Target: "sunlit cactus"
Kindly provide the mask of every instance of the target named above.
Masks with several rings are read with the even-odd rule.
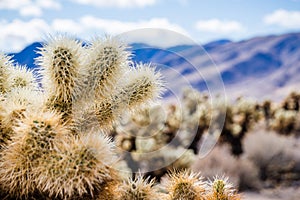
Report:
[[[11,137],[11,140],[0,153],[1,160],[0,165],[0,174],[1,176],[0,181],[2,186],[4,186],[3,190],[8,192],[12,196],[23,198],[29,195],[33,195],[36,190],[36,179],[38,175],[38,167],[44,162],[49,162],[49,155],[55,148],[56,141],[62,141],[68,134],[68,129],[60,123],[60,116],[52,112],[25,112],[24,115],[13,128],[14,133]]]
[[[116,39],[111,37],[107,37],[103,39],[99,38],[94,39],[91,44],[87,46],[87,55],[85,60],[86,70],[86,84],[83,92],[86,91],[87,93],[85,94],[87,98],[90,97],[98,99],[107,98],[107,94],[108,94],[115,90],[115,87],[120,78],[128,71],[130,63],[130,54],[127,46]]]
[[[118,94],[119,100],[121,102],[126,102],[131,110],[144,104],[149,104],[154,99],[160,96],[163,89],[163,83],[161,75],[159,72],[155,72],[155,68],[150,65],[141,64],[137,64],[135,68],[130,71],[124,75],[128,78],[124,80],[126,84],[122,84],[120,94]]]
[[[154,186],[154,179],[150,180],[149,179],[149,178],[144,179],[139,173],[135,178],[129,178],[125,181],[119,186],[119,200],[157,200],[159,199],[158,192]]]
[[[105,98],[99,98],[92,101],[90,105],[81,111],[81,116],[86,116],[82,118],[75,116],[75,126],[80,129],[85,129],[87,130],[91,127],[95,127],[95,121],[101,129],[112,129],[112,124],[118,120],[124,111],[131,111],[150,103],[158,97],[160,97],[160,95],[163,90],[163,83],[161,75],[159,72],[155,72],[155,68],[149,65],[145,65],[139,64],[135,68],[131,69],[125,73],[123,78],[118,81],[118,83],[113,90],[108,93]]]
[[[38,84],[35,76],[32,70],[30,70],[25,66],[16,65],[15,67],[11,68],[10,75],[8,76],[7,83],[7,91],[9,91],[13,89],[14,88],[26,88],[30,90],[37,90],[38,88]]]
[[[36,83],[36,76],[32,71],[20,66],[14,65],[10,58],[1,54],[0,61],[0,87],[1,91],[0,108],[0,129],[1,133],[0,166],[0,198],[21,199],[115,199],[125,194],[118,190],[123,175],[117,171],[120,167],[114,149],[114,145],[109,137],[105,135],[105,131],[111,128],[122,112],[134,110],[159,96],[163,87],[162,79],[159,73],[155,72],[154,68],[144,64],[132,65],[127,47],[113,38],[95,39],[91,44],[85,45],[80,41],[64,35],[59,35],[48,39],[50,40],[39,49],[39,56],[36,61],[40,68],[41,83]],[[153,181],[148,184],[152,187]],[[148,185],[144,184],[146,190]]]
[[[119,177],[115,176],[110,179],[107,180],[101,184],[99,188],[100,188],[98,193],[96,197],[93,199],[98,200],[119,200],[120,196],[119,187],[122,182],[120,181]]]
[[[60,143],[57,147],[56,151],[51,154],[47,160],[39,166],[37,170],[39,175],[36,179],[38,189],[45,193],[49,194],[50,197],[57,198],[63,198],[72,199],[81,198],[87,195],[91,197],[95,196],[101,188],[101,185],[107,181],[111,180],[112,169],[111,166],[115,162],[113,150],[113,145],[108,137],[97,134],[90,133],[80,138],[69,137],[66,141]]]
[[[6,143],[10,138],[13,133],[12,129],[20,119],[24,118],[24,113],[25,111],[29,112],[33,112],[43,108],[44,99],[42,93],[38,91],[34,91],[29,88],[14,88],[6,94],[0,102],[1,134],[1,139],[2,143]],[[39,98],[36,97],[39,96]]]
[[[161,74],[152,65],[132,62],[128,47],[112,37],[98,38],[86,43],[63,34],[51,38],[37,51],[40,55],[36,60],[40,70],[41,77],[37,77],[35,73],[23,66],[14,65],[10,57],[0,54],[0,61],[0,179],[0,199],[68,199],[123,200],[205,200],[210,198],[210,192],[221,191],[222,187],[212,185],[213,189],[207,189],[206,183],[198,173],[193,173],[188,169],[195,160],[196,147],[201,135],[209,126],[209,118],[213,116],[207,95],[187,93],[185,97],[185,107],[172,110],[171,114],[177,113],[172,119],[166,119],[172,116],[164,115],[164,110],[158,106],[151,107],[155,99],[161,96],[164,89],[164,82]],[[122,158],[124,150],[129,151],[132,162],[142,162],[148,170],[144,178],[139,174],[132,175],[129,168],[127,172],[117,171],[131,167]],[[124,112],[130,115],[136,113],[135,117],[131,117],[138,126],[122,127],[118,121]],[[234,199],[236,192],[228,187],[224,181],[223,193],[230,197],[229,200]],[[171,171],[162,181],[162,186],[158,186],[162,176],[172,168],[180,169],[184,171]],[[188,144],[195,136],[192,131],[198,127],[202,127],[193,144]],[[111,138],[107,130],[123,131],[124,135],[117,133]],[[122,147],[117,152],[113,139]],[[156,175],[158,179],[151,179]],[[126,135],[127,131],[133,134]]]
[[[236,191],[232,185],[228,182],[228,178],[222,177],[218,177],[218,176],[214,178],[214,180],[209,184],[208,191],[209,191],[205,199],[208,200],[240,200],[241,198],[241,196],[240,195],[236,193]]]
[[[205,197],[204,199],[206,189],[205,188],[205,183],[200,175],[201,174],[191,172],[191,171],[186,170],[184,171],[175,172],[177,171],[171,171],[163,181],[162,185],[164,190],[166,191],[168,195],[165,199],[168,200],[205,200]]]
[[[52,38],[38,52],[41,56],[36,59],[37,63],[41,68],[41,73],[43,77],[42,82],[43,87],[48,96],[48,105],[50,109],[54,109],[62,113],[64,118],[68,119],[69,115],[72,115],[72,110],[73,102],[75,98],[80,92],[80,87],[83,83],[84,70],[83,69],[83,58],[85,55],[81,42],[77,40],[68,37],[64,35],[59,35]]]
[[[10,57],[1,53],[0,54],[0,92],[3,93],[7,92],[8,86],[8,80],[11,70],[13,67],[13,62]]]
[[[102,101],[97,101],[92,104],[79,115],[75,116],[75,126],[81,130],[87,131],[93,128],[94,129],[99,128],[103,130],[108,130],[112,129],[112,127],[113,123],[117,121],[124,110],[126,108],[122,102],[118,102],[112,97],[110,98],[102,99]]]

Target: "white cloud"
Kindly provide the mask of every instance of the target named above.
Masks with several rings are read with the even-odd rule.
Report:
[[[0,47],[1,51],[7,52],[18,51],[22,50],[25,46],[31,43],[36,41],[40,41],[42,37],[44,37],[46,34],[51,32],[51,27],[44,21],[40,19],[34,19],[27,21],[27,22],[19,20],[14,20],[11,22],[4,21],[0,21],[1,32],[0,37]]]
[[[94,29],[101,30],[110,34],[119,34],[123,32],[129,31],[137,29],[148,28],[162,28],[167,29],[187,35],[188,34],[183,28],[176,24],[169,22],[169,20],[165,18],[153,18],[149,20],[142,20],[135,22],[125,22],[117,20],[113,20],[98,18],[91,16],[85,16],[80,19],[80,25],[88,29]]]
[[[153,5],[159,0],[70,0],[81,4],[92,5],[102,7],[118,7],[122,8],[135,7],[143,7]]]
[[[79,23],[70,19],[56,19],[52,21],[51,26],[54,31],[60,32],[64,32],[76,34],[80,34],[84,32],[85,30],[83,26]]]
[[[90,16],[84,16],[78,20],[66,19],[56,19],[49,23],[41,19],[33,19],[28,21],[16,20],[10,22],[4,21],[0,21],[1,32],[0,33],[0,49],[7,52],[15,51],[19,51],[27,45],[35,41],[41,41],[46,35],[59,32],[72,34],[83,39],[89,40],[94,36],[108,34],[115,36],[119,36],[124,40],[128,42],[143,42],[162,47],[171,46],[179,44],[184,44],[194,42],[188,37],[188,33],[183,28],[176,24],[172,23],[167,19],[163,18],[154,18],[149,20],[145,20],[133,22],[124,22],[116,20],[97,18]]]
[[[0,11],[1,9],[6,10],[15,10],[19,11],[20,15],[25,16],[41,16],[43,12],[42,13],[43,9],[60,9],[61,7],[61,5],[56,1],[58,0],[0,0]]]
[[[37,17],[42,15],[42,11],[40,7],[33,5],[30,5],[22,7],[19,11],[20,13],[20,15],[25,16],[35,16]]]
[[[170,22],[167,18],[155,18],[148,20],[144,20],[133,22],[126,22],[115,20],[96,18],[92,16],[83,16],[79,21],[79,26],[83,28],[81,29],[90,33],[106,33],[119,36],[127,42],[129,43],[136,42],[141,42],[151,44],[157,46],[164,47],[175,46],[173,45],[193,43],[188,36],[188,32],[178,25]]]
[[[20,0],[22,1],[18,0],[1,0],[0,3],[0,9],[19,9],[24,6],[29,5],[31,2],[31,0]]]
[[[55,10],[61,9],[62,5],[61,7],[61,4],[54,0],[36,0],[37,6],[38,4],[41,8],[48,9],[57,9]]]
[[[276,25],[287,28],[298,28],[299,30],[300,24],[300,11],[289,11],[281,9],[279,10],[277,10],[270,14],[266,15],[263,19],[264,23],[271,25]]]
[[[196,24],[195,26],[197,30],[204,32],[216,33],[221,34],[228,34],[232,33],[241,32],[245,30],[245,28],[239,22],[235,21],[231,21],[215,19],[210,19],[208,20],[199,20]]]
[[[165,29],[164,27],[156,28],[145,28],[137,29],[122,33],[122,34],[118,35],[119,37],[123,39],[128,43],[144,43],[163,48],[179,45],[186,44],[195,44],[195,41],[191,39],[188,35],[182,34],[179,32],[174,31],[169,29]]]

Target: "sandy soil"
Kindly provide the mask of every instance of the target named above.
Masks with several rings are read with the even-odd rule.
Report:
[[[246,192],[242,193],[243,197],[244,200],[300,200],[300,188],[280,188],[276,189],[273,189],[265,190],[258,192]]]
[[[246,192],[248,193],[243,193],[243,200],[279,200],[281,199],[277,198],[268,197],[262,194],[250,192]]]

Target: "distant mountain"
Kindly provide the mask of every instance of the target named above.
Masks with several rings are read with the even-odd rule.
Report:
[[[38,57],[37,56],[36,52],[38,49],[38,48],[42,47],[42,43],[38,42],[35,42],[23,49],[21,52],[17,53],[14,53],[8,54],[14,57],[12,58],[19,63],[21,65],[25,65],[30,68],[34,68],[36,67],[34,63],[34,58]]]
[[[164,49],[140,43],[135,43],[130,46],[133,53],[133,59],[137,62],[150,62],[157,65],[167,80],[169,89],[169,93],[175,92],[176,93],[183,88],[190,85],[200,90],[204,90],[209,89],[212,93],[217,93],[225,89],[228,97],[233,98],[242,95],[255,97],[260,99],[271,98],[281,98],[291,91],[299,88],[300,82],[300,33],[292,33],[276,36],[270,36],[258,37],[247,40],[237,42],[233,42],[225,39],[212,42],[202,46],[192,45],[184,45],[176,46]],[[26,64],[29,68],[34,68],[34,58],[37,57],[36,51],[38,47],[43,46],[39,43],[33,43],[20,52],[13,55],[15,60],[21,64]]]
[[[229,43],[218,48],[214,48],[209,54],[215,62],[219,69],[224,82],[226,86],[227,93],[235,96],[244,95],[253,96],[257,98],[281,98],[292,90],[299,90],[300,78],[300,33],[293,33],[276,36],[259,37],[235,43]]]
[[[210,51],[214,49],[215,48],[222,46],[226,44],[231,43],[231,41],[226,39],[222,39],[220,40],[214,41],[204,45],[204,47],[206,51]]]

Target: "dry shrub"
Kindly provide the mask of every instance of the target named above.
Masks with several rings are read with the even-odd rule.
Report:
[[[273,186],[279,184],[283,184],[288,185],[292,184],[300,178],[300,166],[299,145],[299,140],[292,136],[284,136],[277,134],[273,132],[263,130],[259,130],[248,134],[244,141],[245,152],[244,157],[245,159],[249,159],[256,167],[259,171],[259,175],[261,180],[268,181],[264,183]]]
[[[279,188],[271,189],[266,189],[262,191],[261,190],[261,194],[269,199],[276,199],[293,200],[299,200],[300,194],[300,188],[298,187],[277,187]]]
[[[257,189],[260,187],[260,183],[258,179],[258,172],[256,167],[249,160],[242,158],[238,158],[231,155],[229,146],[224,145],[217,145],[205,158],[199,159],[201,158],[197,158],[191,169],[196,172],[201,170],[202,175],[211,179],[216,175],[224,175],[228,176],[230,181],[239,187],[240,190],[249,189]]]

